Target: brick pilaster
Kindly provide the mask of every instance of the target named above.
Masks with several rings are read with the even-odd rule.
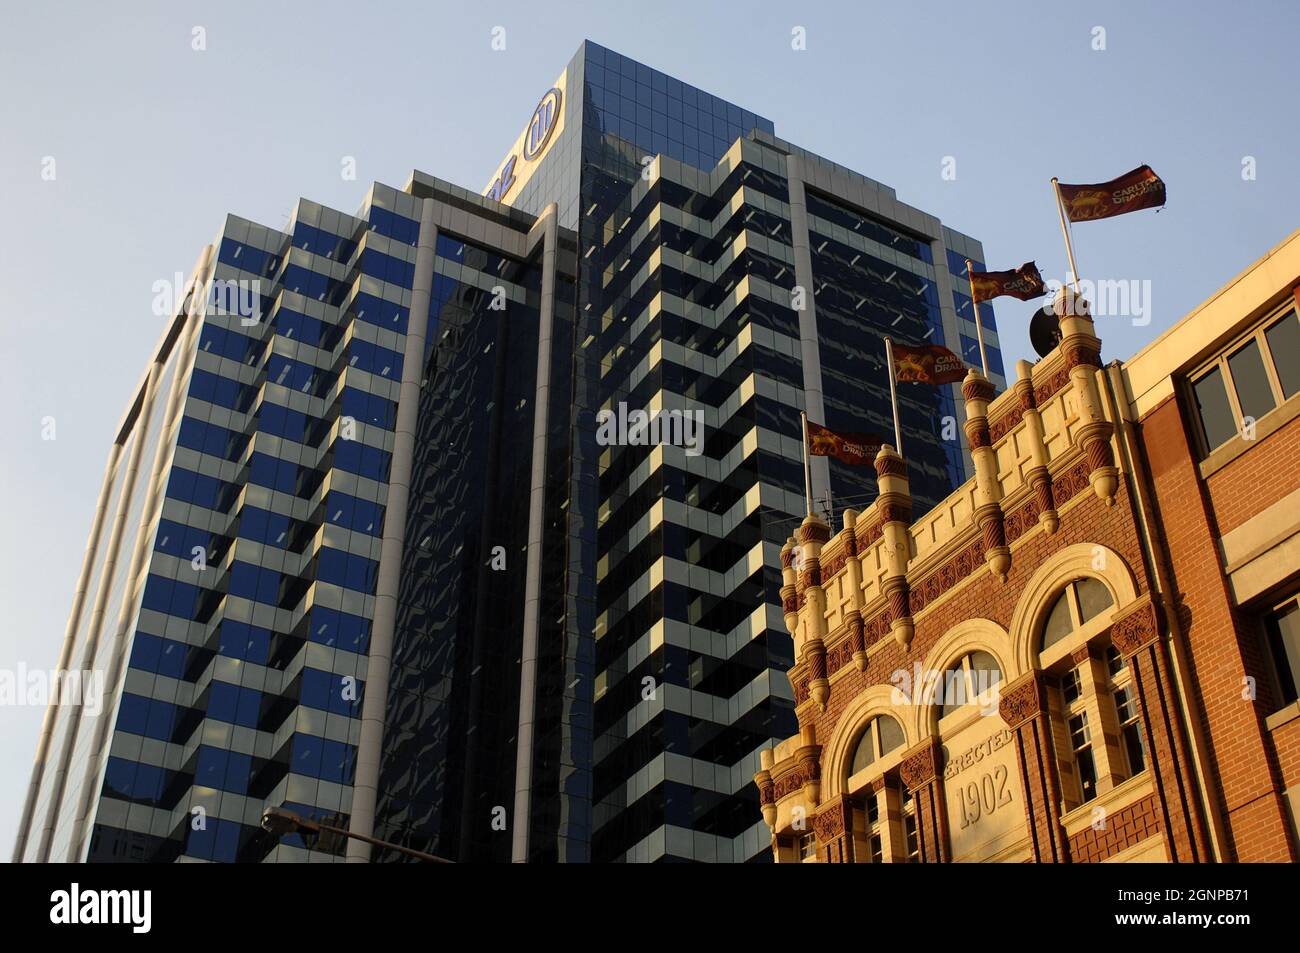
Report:
[[[1013,733],[1024,799],[1033,860],[1037,862],[1064,862],[1070,859],[1060,819],[1060,783],[1051,744],[1045,692],[1040,671],[1031,671],[1002,690],[998,711]]]

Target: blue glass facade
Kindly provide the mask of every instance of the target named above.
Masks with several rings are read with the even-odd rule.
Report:
[[[150,545],[141,577],[123,598],[137,598],[118,685],[107,750],[94,761],[92,723],[71,728],[88,760],[73,759],[69,787],[49,800],[55,831],[49,857],[100,860],[263,860],[283,849],[258,824],[265,804],[294,804],[307,816],[347,818],[365,673],[417,231],[411,197],[377,185],[356,217],[303,202],[283,233],[231,216],[218,239],[198,334],[177,343],[170,364],[193,364],[175,379],[181,391],[158,503],[135,514]],[[86,840],[76,808],[87,795],[93,806]],[[29,837],[28,860],[41,847]]]
[[[599,492],[595,560],[578,564],[597,579],[593,860],[746,860],[766,855],[767,843],[748,790],[761,747],[792,732],[795,723],[785,671],[793,649],[780,621],[779,547],[803,513],[798,421],[807,382],[800,316],[790,301],[797,286],[789,155],[799,152],[802,166],[822,162],[778,141],[771,121],[588,41],[568,67],[566,131],[512,204],[535,213],[554,200],[579,239],[579,332],[572,377],[597,382],[574,407],[573,439],[585,448],[575,474]],[[923,234],[910,212],[900,222],[809,184],[802,199],[812,272],[801,279],[815,302],[819,384],[829,427],[889,433],[891,424],[882,335],[910,343],[941,343],[966,354],[956,275],[938,273],[955,253],[978,246],[931,221]],[[969,475],[953,389],[910,386],[900,396],[913,492],[922,512]],[[702,409],[708,422],[707,464],[655,454],[653,448],[593,446],[595,410],[621,404]],[[835,507],[868,505],[875,495],[874,473],[830,462],[828,487]],[[893,201],[893,191],[857,176],[858,187],[881,194],[880,207]],[[990,335],[991,372],[1002,373],[994,335]],[[741,572],[755,555],[763,568]]]
[[[522,250],[538,215],[555,202],[561,231],[547,396],[537,675],[526,859],[542,861],[746,861],[771,855],[751,784],[761,749],[793,733],[792,644],[781,620],[779,548],[804,513],[799,414],[819,392],[829,427],[887,432],[891,423],[881,337],[946,345],[974,360],[964,261],[979,245],[896,201],[892,190],[776,139],[772,121],[588,41],[565,70],[564,125],[502,207],[417,173],[403,192],[376,184],[355,216],[303,201],[283,231],[230,217],[214,245],[209,301],[194,337],[179,337],[166,366],[183,392],[173,421],[159,412],[133,435],[165,460],[156,506],[143,489],[109,506],[148,539],[139,577],[108,579],[104,618],[129,617],[106,745],[95,745],[99,725],[57,720],[47,763],[67,761],[67,791],[49,776],[40,786],[24,859],[268,861],[342,857],[343,845],[268,835],[258,825],[267,804],[349,825],[387,523],[404,520],[375,816],[377,837],[462,861],[511,859],[521,671],[542,267]],[[921,510],[967,477],[952,391],[907,386],[901,397],[913,491]],[[596,413],[622,404],[702,413],[706,437],[699,457],[675,447],[599,445]],[[422,368],[407,367],[422,199],[436,192],[440,210]],[[406,512],[388,513],[402,377],[420,381]],[[825,482],[834,508],[867,505],[876,493],[873,473],[831,463]],[[220,306],[224,283],[254,297],[256,321]],[[992,309],[981,306],[995,382],[1003,384]],[[112,670],[108,638],[85,663]]]

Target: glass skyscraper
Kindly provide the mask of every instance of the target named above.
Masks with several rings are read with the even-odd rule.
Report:
[[[481,195],[416,172],[401,190],[376,183],[354,215],[302,201],[283,231],[231,216],[194,268],[194,290],[177,308],[114,441],[59,664],[106,674],[105,711],[95,719],[66,706],[49,709],[14,857],[19,860],[270,861],[401,859],[399,854],[267,834],[257,824],[266,805],[277,805],[455,860],[742,861],[771,857],[752,782],[760,749],[794,732],[790,639],[781,620],[779,548],[804,513],[799,413],[837,429],[892,432],[882,339],[943,344],[978,362],[964,260],[983,261],[980,244],[899,201],[891,189],[778,139],[771,121],[587,41],[550,89]],[[913,495],[923,511],[971,473],[961,438],[962,406],[947,389],[903,385],[901,413]],[[703,415],[703,447],[598,443],[597,414],[620,407]],[[817,506],[866,507],[875,493],[874,472],[814,459]],[[981,309],[994,383],[1005,386],[991,308]]]

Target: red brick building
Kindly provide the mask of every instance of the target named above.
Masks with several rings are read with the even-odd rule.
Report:
[[[867,511],[844,511],[839,528],[810,515],[783,550],[785,620],[795,640],[794,690],[801,733],[764,753],[756,782],[777,862],[1110,861],[1295,861],[1300,797],[1300,376],[1300,237],[1297,232],[1132,359],[1105,365],[1087,305],[1065,291],[1056,300],[1062,343],[1035,365],[1020,362],[1015,386],[1000,395],[974,370],[962,385],[975,477],[925,515],[912,514],[905,461],[888,447],[876,458],[880,495]]]

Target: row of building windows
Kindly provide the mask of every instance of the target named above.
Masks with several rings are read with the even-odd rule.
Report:
[[[306,668],[278,706],[259,690],[212,680],[193,709],[129,692],[122,694],[116,729],[172,743],[185,741],[203,719],[258,729],[270,714],[283,723],[285,702],[356,718],[365,686],[352,677]],[[213,653],[262,665],[301,638],[359,654],[368,650],[370,620],[337,610],[312,605],[293,635],[276,635],[268,628],[222,618],[212,641],[201,647],[140,631],[133,636],[131,668],[179,680],[203,678]],[[350,784],[355,751],[342,742],[299,735],[291,748],[292,771],[342,784]],[[187,783],[246,795],[255,763],[246,755],[202,745]],[[255,367],[268,349],[264,326],[227,327],[207,320],[200,331],[199,351]],[[150,573],[141,598],[145,611],[192,621],[210,595],[203,586]],[[347,334],[347,321],[337,324],[262,300],[262,314],[272,313],[274,330],[284,339],[332,351]],[[169,475],[167,497],[218,511],[231,511],[241,487],[175,465]],[[203,366],[192,371],[188,396],[244,414],[255,408],[261,384],[240,382]],[[186,416],[178,427],[177,446],[230,461],[242,456],[252,435]],[[163,769],[112,758],[105,776],[106,794],[156,804],[169,781]],[[187,562],[199,547],[210,565],[232,540],[173,519],[159,520],[155,549]],[[260,507],[243,506],[231,534],[278,548],[298,544],[306,525]],[[318,516],[333,525],[375,536],[382,532],[383,506],[333,490],[324,496]],[[252,483],[290,493],[313,493],[321,481],[299,465],[258,451],[250,455],[249,478]],[[286,579],[278,572],[236,558],[224,582],[232,596],[273,605],[283,598]],[[265,401],[256,410],[256,432],[317,444],[326,432],[316,417]],[[373,560],[326,548],[316,560],[320,582],[372,592],[377,567]],[[337,378],[328,370],[272,352],[259,379],[308,393]],[[401,379],[403,359],[398,351],[354,337],[347,342],[346,366],[389,380]],[[227,822],[213,822],[207,830],[187,837],[186,854],[232,861],[250,829]],[[392,427],[396,408],[388,398],[345,386],[333,414],[384,427]],[[383,482],[391,460],[387,452],[343,438],[332,449],[333,466]],[[285,289],[338,304],[355,286],[292,263],[283,271]],[[280,255],[227,239],[221,243],[220,261],[260,277],[273,277],[281,265]],[[291,245],[329,260],[346,261],[356,253],[354,241],[299,223]],[[358,290],[348,308],[358,320],[405,332],[407,309]],[[360,269],[374,278],[409,287],[414,269],[410,263],[368,248]],[[380,209],[370,209],[375,230],[413,246],[419,237],[416,223]]]
[[[278,270],[281,258],[278,253],[264,250],[252,245],[239,242],[227,237],[222,239],[218,253],[218,261],[231,267],[243,270],[259,277],[271,277]]]
[[[866,237],[885,247],[890,248],[926,263],[934,264],[930,241],[906,233],[891,224],[883,222],[810,190],[806,190],[807,213]]]
[[[357,242],[299,221],[295,225],[291,242],[292,246],[333,261],[348,262],[357,248]]]
[[[1255,424],[1300,391],[1300,319],[1295,308],[1288,307],[1281,316],[1261,324],[1244,339],[1215,358],[1208,369],[1191,381],[1193,403],[1198,414],[1205,453],[1213,450],[1239,435],[1251,440]]]
[[[413,247],[417,245],[419,234],[419,223],[386,209],[372,205],[370,209],[369,222],[374,231],[391,239]]]

